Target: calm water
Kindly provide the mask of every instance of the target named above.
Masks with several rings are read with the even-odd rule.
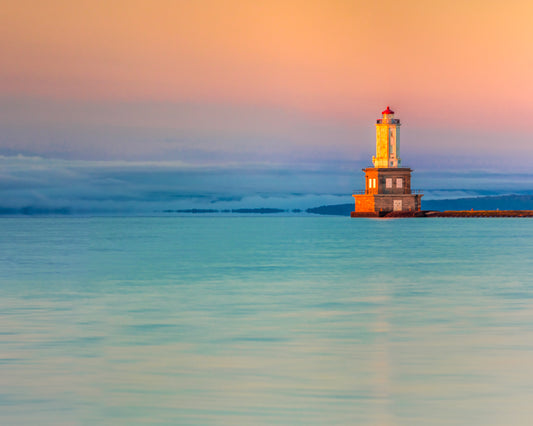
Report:
[[[533,219],[424,219],[374,220],[331,217],[175,217],[171,218],[4,218],[0,220],[0,421],[1,425],[258,424],[465,425],[527,425],[533,417]]]

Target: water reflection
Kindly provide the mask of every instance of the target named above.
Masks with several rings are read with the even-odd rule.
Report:
[[[378,425],[419,424],[528,424],[533,391],[533,297],[531,263],[533,222],[504,220],[492,222],[472,220],[439,222],[459,229],[452,233],[427,221],[347,222],[335,219],[207,219],[200,221],[145,218],[57,220],[45,227],[28,220],[23,226],[36,228],[10,242],[0,241],[0,254],[10,249],[9,264],[2,256],[0,299],[0,419],[2,424],[359,424]],[[375,236],[393,229],[397,239],[411,243],[397,246]],[[50,250],[48,232],[74,236]],[[3,223],[4,231],[17,236],[21,223]],[[487,232],[494,244],[486,244]]]

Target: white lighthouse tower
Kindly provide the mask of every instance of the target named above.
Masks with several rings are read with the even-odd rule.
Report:
[[[382,168],[399,167],[401,164],[401,160],[399,156],[400,144],[400,120],[394,118],[394,112],[387,106],[386,110],[382,111],[382,118],[377,120],[376,125],[376,156],[373,156],[372,160],[375,168]]]

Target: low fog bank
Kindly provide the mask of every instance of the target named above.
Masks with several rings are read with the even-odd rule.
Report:
[[[229,164],[214,166],[193,166],[178,162],[77,161],[18,156],[0,156],[0,214],[138,214],[159,213],[169,210],[204,209],[223,210],[270,208],[289,210],[311,208],[316,206],[352,203],[351,192],[363,188],[364,177],[361,168],[367,165],[354,163],[289,165],[262,163],[241,165]],[[424,189],[424,200],[455,199],[479,196],[533,193],[533,175],[457,170],[448,171],[420,170],[413,173],[413,189]]]

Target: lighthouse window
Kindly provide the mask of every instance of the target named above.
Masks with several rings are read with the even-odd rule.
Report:
[[[386,188],[392,188],[392,178],[387,178],[386,181]]]
[[[396,184],[397,188],[402,188],[403,186],[403,179],[399,178],[398,177]]]

